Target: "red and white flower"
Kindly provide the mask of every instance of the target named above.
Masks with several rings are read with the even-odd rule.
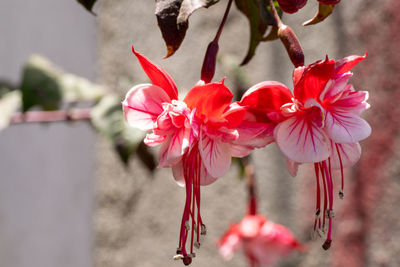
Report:
[[[342,189],[339,194],[343,197],[343,168],[353,166],[358,160],[361,153],[359,142],[370,135],[371,129],[369,124],[359,115],[370,106],[366,101],[369,93],[365,91],[356,91],[348,81],[352,74],[348,71],[366,57],[359,56],[350,56],[337,61],[327,58],[323,61],[319,61],[305,67],[296,68],[293,75],[294,87],[293,94],[285,85],[275,82],[264,82],[248,90],[243,97],[239,104],[245,107],[247,111],[257,117],[256,121],[261,121],[266,123],[265,129],[274,139],[280,149],[287,157],[287,166],[290,173],[295,177],[298,165],[302,163],[314,163],[317,181],[317,197],[315,229],[324,228],[326,217],[329,221],[329,226],[327,238],[324,248],[328,248],[331,242],[331,231],[333,212],[333,186],[331,169],[340,169],[342,173]],[[320,184],[325,192],[323,217],[321,226]]]
[[[224,79],[220,82],[206,84],[201,81],[191,89],[183,100],[178,100],[178,91],[173,79],[161,68],[139,53],[133,50],[144,70],[153,84],[139,84],[130,89],[122,103],[126,121],[130,126],[151,132],[145,137],[145,143],[150,146],[161,144],[159,152],[159,167],[171,167],[175,178],[178,184],[186,187],[186,201],[182,219],[178,249],[176,259],[182,259],[185,264],[190,264],[193,254],[193,246],[200,247],[199,236],[206,232],[200,213],[200,186],[211,184],[226,173],[231,165],[231,156],[240,156],[249,152],[237,142],[239,135],[237,127],[241,122],[245,112],[244,108],[236,104],[231,104],[233,95],[224,84]],[[186,247],[186,242],[190,242],[190,251]]]

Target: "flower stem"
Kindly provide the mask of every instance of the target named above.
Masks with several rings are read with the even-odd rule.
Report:
[[[217,32],[215,37],[214,40],[218,42],[224,26],[228,16],[233,0],[229,0],[225,11],[224,15]]]
[[[249,215],[255,215],[257,212],[257,202],[256,187],[255,174],[254,167],[252,163],[251,158],[252,157],[248,156],[242,159],[242,161],[244,166],[244,170],[247,181],[248,196],[249,202],[248,211]]]
[[[272,14],[276,22],[276,26],[277,25],[279,29],[283,24],[278,14],[274,5],[273,0],[269,0],[269,4],[271,8]]]

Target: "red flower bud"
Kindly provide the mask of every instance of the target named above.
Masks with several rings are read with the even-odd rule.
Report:
[[[201,72],[201,80],[205,82],[205,83],[209,83],[212,79],[215,73],[216,63],[216,59],[219,47],[218,42],[219,41],[215,40],[208,45],[206,53],[204,59]]]
[[[300,44],[299,41],[294,33],[290,27],[286,25],[282,25],[279,29],[278,31],[278,35],[281,41],[284,45],[286,49],[291,60],[295,67],[303,66],[304,64],[304,55]]]
[[[308,0],[278,0],[278,2],[282,10],[287,13],[294,13],[296,12],[303,7],[304,7],[307,1]]]

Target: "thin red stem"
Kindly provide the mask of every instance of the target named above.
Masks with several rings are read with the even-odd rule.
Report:
[[[228,16],[233,0],[229,0],[229,1],[226,8],[224,15],[217,32],[215,36],[214,41],[218,42],[224,26]]]

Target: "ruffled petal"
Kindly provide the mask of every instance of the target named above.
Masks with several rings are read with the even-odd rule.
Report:
[[[209,138],[208,136],[201,132],[200,136],[199,145],[199,151],[204,165],[209,174],[213,177],[218,178],[223,176],[229,170],[231,162],[231,157],[230,144]]]
[[[339,169],[341,168],[340,161],[341,159],[341,161],[343,168],[346,168],[351,167],[360,159],[361,153],[361,147],[359,143],[347,143],[339,144],[332,142],[332,154],[330,158],[331,163],[331,167],[334,169]],[[340,159],[339,158],[339,153],[340,155]]]
[[[283,84],[278,82],[272,81],[266,81],[257,84],[248,89],[244,95],[239,103],[240,105],[256,109],[264,112],[264,114],[275,111],[279,111],[281,106],[292,101],[290,100],[293,96],[290,90]]]
[[[354,90],[351,85],[347,93],[342,95],[333,105],[347,111],[348,112],[359,115],[364,111],[370,107],[370,105],[366,102],[369,96],[368,92],[366,91],[354,91]]]
[[[183,128],[177,131],[174,135],[167,137],[159,151],[159,167],[170,167],[176,164],[180,160],[182,156],[187,150],[189,146],[189,138],[190,130]]]
[[[356,114],[350,113],[347,109],[343,109],[335,107],[332,107],[326,111],[326,118],[325,120],[326,130],[328,134],[332,140],[338,143],[354,143],[364,139],[368,137],[371,133],[371,127],[365,120],[361,118]]]
[[[197,85],[190,90],[185,97],[184,101],[191,110],[196,109],[196,115],[201,118],[205,118],[217,121],[221,119],[222,115],[231,103],[233,95],[228,88],[224,85],[223,81],[216,83],[210,83],[202,85]]]
[[[153,133],[149,133],[151,134],[147,134],[144,140],[144,143],[149,146],[152,147],[153,147],[160,144],[165,140],[165,136],[161,136]]]
[[[283,153],[290,159],[296,162],[302,163],[311,162],[319,162],[327,159],[330,155],[330,142],[323,130],[302,116],[294,116],[279,124],[275,129],[274,134],[276,142]]]
[[[177,87],[174,81],[167,72],[166,72],[160,67],[141,54],[135,51],[132,45],[132,51],[135,55],[139,61],[143,69],[153,84],[163,88],[170,98],[171,99],[178,99],[178,92]]]
[[[163,89],[157,86],[150,84],[139,84],[130,89],[126,95],[125,99],[122,103],[126,121],[131,126],[143,130],[149,130],[153,129],[153,124],[157,118],[163,111],[162,102],[171,102],[170,98]]]

